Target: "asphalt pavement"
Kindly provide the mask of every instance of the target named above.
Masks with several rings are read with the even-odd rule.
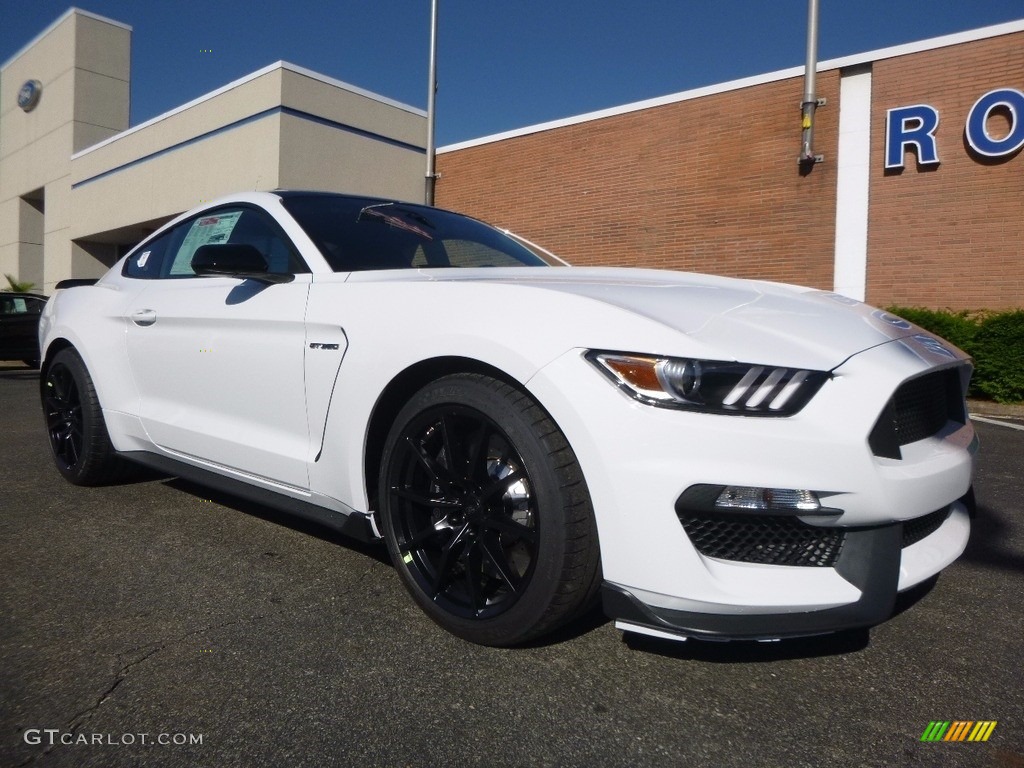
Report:
[[[0,366],[0,766],[488,766],[989,766],[1024,768],[1024,607],[1024,431],[988,421],[976,424],[982,443],[976,483],[980,511],[967,553],[888,622],[869,631],[774,643],[676,643],[623,636],[596,611],[540,644],[504,651],[473,646],[442,632],[415,607],[380,548],[362,545],[315,526],[175,479],[151,475],[129,484],[88,489],[64,483],[51,464],[37,398],[36,373],[15,364]],[[997,721],[987,743],[921,742],[926,727],[935,721]]]

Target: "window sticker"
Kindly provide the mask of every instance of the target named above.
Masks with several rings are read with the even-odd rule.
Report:
[[[199,247],[209,244],[226,243],[243,211],[231,212],[201,217],[194,222],[179,249],[170,270],[169,275],[194,275],[191,265],[192,256]]]
[[[151,253],[151,251],[147,250],[141,254],[138,258],[137,263],[138,268],[144,268],[146,264]]]
[[[13,301],[14,301],[14,310],[16,314],[27,313],[28,311],[27,303],[25,299],[20,297],[15,297]]]

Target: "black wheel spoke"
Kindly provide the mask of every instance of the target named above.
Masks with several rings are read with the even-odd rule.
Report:
[[[486,450],[491,434],[490,425],[485,421],[481,420],[473,436],[467,443],[466,476],[471,479],[486,478],[487,460]]]
[[[453,478],[452,473],[446,468],[436,462],[426,451],[422,445],[418,443],[411,437],[406,437],[407,446],[427,471],[430,475],[432,481],[436,483],[450,482]]]
[[[461,501],[452,499],[427,496],[405,488],[400,488],[394,487],[391,492],[401,498],[424,507],[447,509],[458,509],[464,506]]]
[[[469,546],[465,559],[465,582],[471,609],[478,614],[484,604],[484,589],[483,559],[479,542],[475,542]]]
[[[516,540],[519,540],[531,545],[535,543],[537,538],[536,531],[529,527],[506,517],[495,516],[489,518],[484,522],[485,526],[502,534],[506,534]]]
[[[517,590],[522,580],[509,565],[502,549],[492,537],[482,536],[478,539],[480,547],[498,575],[512,590]]]
[[[67,441],[69,456],[70,454],[69,464],[73,465],[77,463],[79,458],[79,451],[73,433],[68,435]]]
[[[422,545],[440,536],[445,531],[450,533],[450,529],[443,529],[439,530],[432,527],[429,527],[421,531],[404,543],[400,544],[399,551],[405,554],[414,550],[422,549]]]
[[[448,585],[451,581],[451,576],[463,547],[462,537],[465,532],[465,527],[449,541],[441,550],[442,554],[431,582],[432,597],[436,598]]]
[[[456,463],[456,458],[453,451],[451,436],[452,424],[450,414],[442,414],[440,421],[440,426],[442,439],[442,443],[445,459],[450,475],[457,477],[460,473]]]

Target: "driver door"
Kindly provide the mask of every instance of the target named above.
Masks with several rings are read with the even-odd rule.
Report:
[[[295,489],[308,490],[307,460],[309,444],[304,392],[305,308],[311,280],[289,240],[266,212],[254,207],[236,206],[208,212],[180,224],[130,260],[128,275],[152,278],[127,308],[127,343],[130,366],[140,393],[140,419],[151,440],[162,449],[194,463],[242,473]],[[292,282],[274,284],[232,277],[195,277],[190,259],[199,246],[212,243],[250,243],[266,256],[272,272],[298,272]]]

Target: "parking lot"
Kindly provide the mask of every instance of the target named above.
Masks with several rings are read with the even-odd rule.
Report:
[[[51,464],[38,405],[36,372],[13,363],[0,368],[0,766],[293,766],[531,766],[1024,766],[1024,607],[1024,430],[979,421],[982,449],[976,483],[979,513],[967,553],[907,610],[868,632],[768,644],[672,642],[624,637],[597,612],[532,647],[498,650],[472,646],[439,630],[409,600],[382,549],[359,544],[312,525],[175,479],[152,476],[121,486],[87,489],[65,484]],[[923,743],[920,735],[935,720],[995,720],[997,725],[986,743]]]

